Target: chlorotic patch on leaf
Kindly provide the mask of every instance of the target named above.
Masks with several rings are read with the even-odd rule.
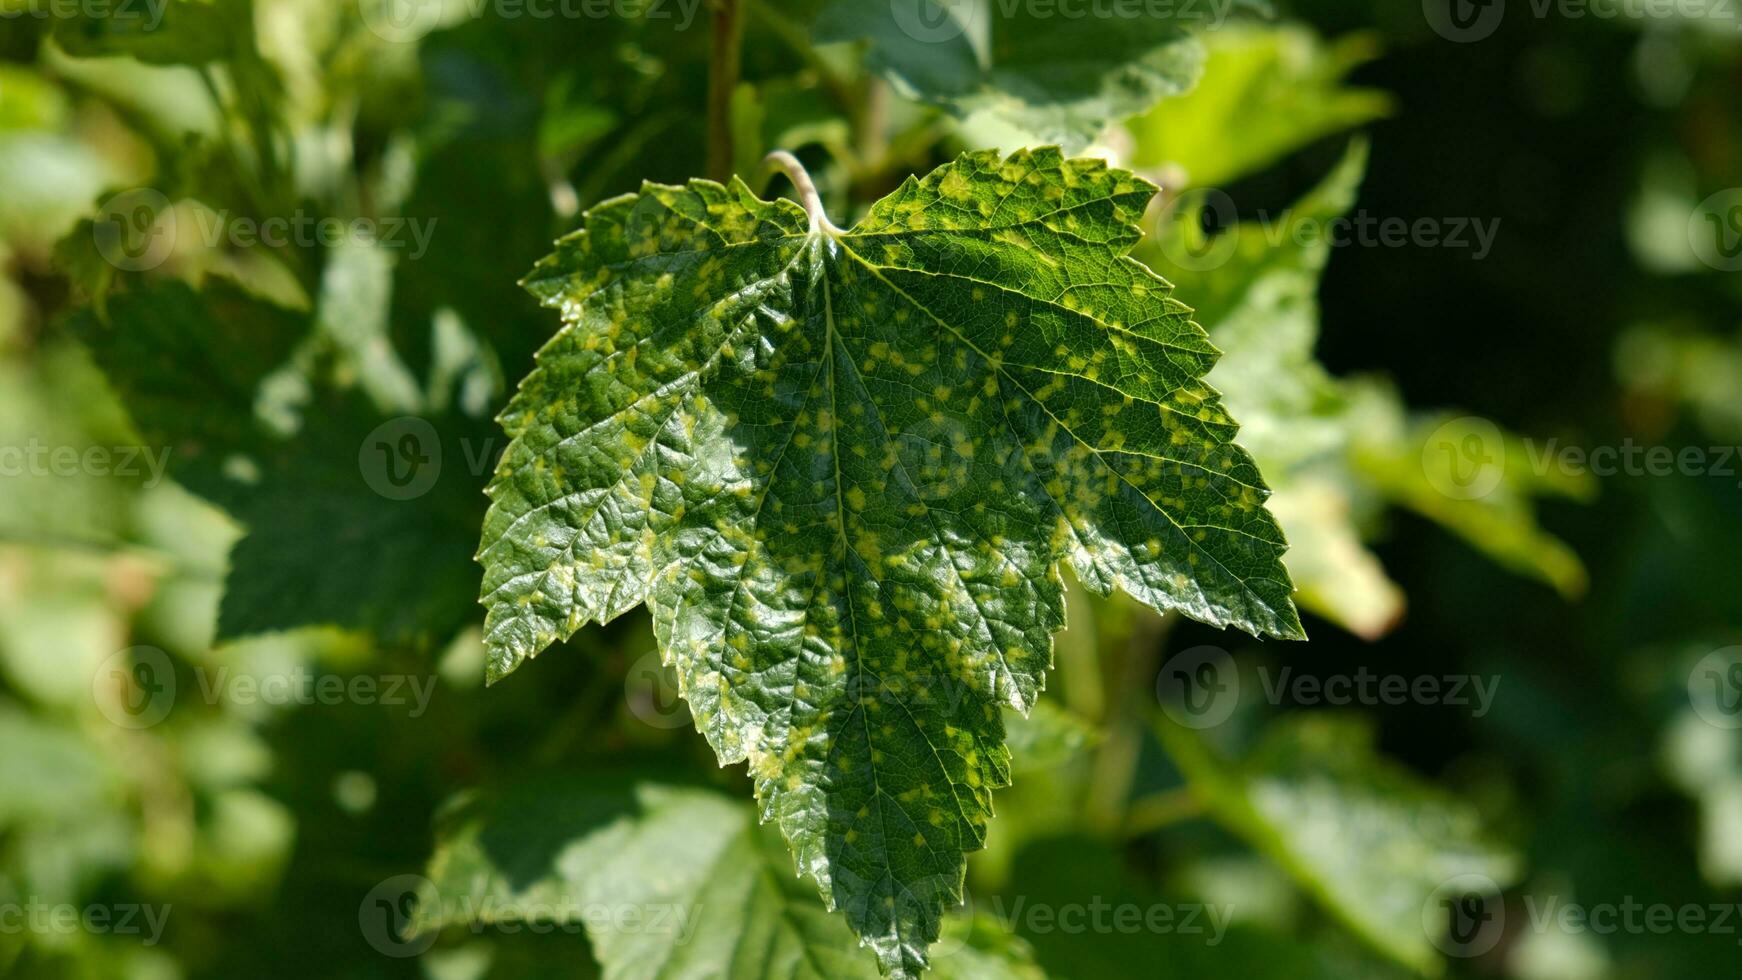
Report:
[[[1300,637],[1279,529],[1262,505],[1267,492],[1216,393],[1202,382],[1218,354],[1164,281],[1127,255],[1154,187],[1130,174],[1044,148],[1008,156],[974,152],[902,186],[847,232],[812,219],[793,202],[759,200],[743,182],[655,186],[602,204],[525,281],[566,322],[500,418],[512,440],[494,476],[481,549],[490,675],[498,679],[551,643],[645,603],[694,716],[723,763],[748,761],[765,817],[777,819],[798,860],[895,977],[919,975],[945,909],[960,901],[966,853],[982,846],[993,789],[1010,781],[1000,706],[1032,707],[1063,620],[1061,560],[1098,593],[1120,588],[1153,607],[1274,637]]]

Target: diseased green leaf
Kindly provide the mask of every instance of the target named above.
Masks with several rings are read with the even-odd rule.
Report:
[[[1306,892],[1375,949],[1422,973],[1439,974],[1442,962],[1424,925],[1435,891],[1460,876],[1480,876],[1503,888],[1518,874],[1517,859],[1488,840],[1475,810],[1378,755],[1365,719],[1325,714],[1298,714],[1275,721],[1247,756],[1236,764],[1223,759],[1195,733],[1164,718],[1158,723],[1160,736],[1216,819],[1274,861]]]
[[[812,30],[817,41],[868,40],[868,65],[917,98],[962,115],[987,110],[1033,135],[1037,142],[1055,142],[1080,149],[1110,124],[1148,109],[1160,99],[1191,89],[1202,71],[1203,47],[1187,29],[1208,27],[1206,11],[1111,6],[1103,16],[1067,16],[1058,11],[1044,12],[1032,5],[942,3],[937,0],[898,0],[870,3],[859,0],[837,0],[822,11]],[[983,49],[976,39],[983,33],[987,39]]]
[[[579,780],[543,780],[514,789],[500,798],[471,802],[448,817],[429,868],[432,890],[420,897],[412,928],[419,933],[455,926],[519,921],[584,929],[607,980],[763,980],[869,980],[878,976],[876,959],[858,946],[845,922],[824,908],[813,888],[797,879],[779,836],[757,825],[751,808],[711,790],[647,783],[630,786],[596,774]],[[931,975],[940,978],[1006,980],[1038,979],[1022,941],[963,919],[951,922],[952,951]]]
[[[1126,255],[1153,187],[1127,173],[1046,150],[967,155],[883,199],[850,231],[810,225],[797,205],[758,200],[742,182],[658,186],[603,204],[528,277],[527,287],[567,321],[500,419],[512,438],[495,475],[481,551],[491,676],[501,677],[554,641],[647,602],[659,642],[698,723],[724,764],[748,760],[766,816],[779,820],[799,859],[894,974],[916,975],[945,908],[959,896],[965,852],[981,847],[993,790],[1010,779],[999,708],[1033,706],[1063,614],[1060,560],[1102,595],[1117,586],[1150,606],[1272,637],[1300,637],[1278,528],[1262,506],[1267,490],[1204,375],[1217,354],[1162,281]]]

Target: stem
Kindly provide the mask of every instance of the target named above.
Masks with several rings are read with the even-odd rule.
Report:
[[[708,175],[714,180],[725,182],[732,176],[734,155],[731,103],[740,78],[743,19],[740,0],[714,0],[708,105]]]
[[[1090,825],[1107,834],[1116,834],[1123,824],[1146,731],[1144,703],[1150,696],[1163,641],[1174,617],[1158,615],[1145,609],[1137,611],[1127,643],[1120,677],[1111,698],[1112,713],[1106,725],[1106,737],[1096,757],[1085,809]]]
[[[1138,837],[1205,814],[1206,808],[1202,799],[1187,785],[1134,801],[1130,806],[1126,815],[1124,833],[1130,837]]]
[[[888,121],[891,94],[888,84],[878,77],[871,75],[866,84],[863,110],[856,121],[858,153],[863,169],[868,173],[876,173],[886,166],[889,147],[886,132]]]
[[[842,231],[831,222],[825,212],[818,192],[812,179],[800,161],[788,151],[776,150],[766,155],[764,163],[781,170],[793,184],[802,206],[809,217],[812,232],[825,231],[831,234],[838,234]]]

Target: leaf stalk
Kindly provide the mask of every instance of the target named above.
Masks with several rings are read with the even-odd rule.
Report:
[[[812,233],[823,231],[833,235],[840,234],[842,230],[831,222],[825,212],[820,196],[812,179],[803,165],[794,155],[785,150],[774,150],[763,159],[766,164],[783,172],[793,184],[801,205],[809,216]]]

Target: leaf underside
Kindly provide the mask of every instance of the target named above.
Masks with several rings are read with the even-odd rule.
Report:
[[[1042,141],[1055,141],[1079,148],[1092,142],[1109,124],[1144,111],[1162,99],[1191,89],[1203,71],[1204,47],[1186,28],[1203,24],[1188,11],[1110,10],[1097,17],[1049,16],[1027,8],[992,10],[928,0],[894,0],[888,3],[838,0],[824,7],[813,27],[813,37],[821,42],[866,40],[868,66],[919,99],[961,116],[987,111]],[[985,51],[973,40],[983,30]]]
[[[512,440],[493,479],[480,554],[491,676],[497,679],[552,642],[646,602],[663,653],[721,764],[748,760],[765,818],[777,819],[799,862],[894,976],[918,975],[944,909],[959,901],[966,853],[981,846],[994,788],[1010,781],[1000,706],[1028,710],[1039,692],[1063,614],[1060,561],[1098,593],[1119,587],[1151,606],[1261,635],[1300,637],[1278,527],[1262,506],[1267,491],[1205,375],[1217,353],[1163,281],[1127,255],[1153,187],[1132,175],[1050,150],[969,154],[897,189],[850,231],[814,230],[796,204],[757,199],[742,182],[654,186],[598,206],[525,283],[566,321],[500,419]]]

